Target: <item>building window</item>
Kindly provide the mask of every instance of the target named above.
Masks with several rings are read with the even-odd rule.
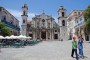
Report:
[[[57,30],[54,31],[57,32]]]
[[[0,11],[1,13],[2,9],[0,6]]]
[[[48,23],[48,28],[50,28],[50,23]]]
[[[82,18],[80,18],[80,21],[82,21]]]
[[[80,15],[80,12],[78,12],[78,15]]]
[[[78,24],[78,21],[77,22]]]
[[[23,20],[23,23],[25,23],[25,20]]]
[[[63,12],[62,12],[62,16],[63,18],[65,13]]]
[[[62,9],[63,11],[63,8]]]
[[[77,12],[74,12],[74,15],[77,15]]]
[[[6,21],[6,16],[5,17],[4,15],[3,20]]]
[[[62,20],[62,26],[65,26],[65,20]]]
[[[12,24],[13,24],[13,21],[9,22]]]
[[[39,22],[37,22],[37,28],[39,28]]]
[[[23,11],[23,15],[25,15],[25,11]]]

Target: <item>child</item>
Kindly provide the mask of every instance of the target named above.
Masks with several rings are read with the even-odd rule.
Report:
[[[71,57],[73,57],[75,51],[76,59],[78,60],[77,48],[77,44],[76,37],[74,35],[72,42],[72,50]]]

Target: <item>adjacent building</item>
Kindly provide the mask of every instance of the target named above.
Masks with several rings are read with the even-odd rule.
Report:
[[[75,27],[75,33],[78,37],[82,36],[84,39],[85,41],[85,24],[83,15],[81,13],[81,15],[76,18],[78,19],[75,19],[75,24],[74,29]]]
[[[75,21],[75,28],[74,26],[75,30],[75,34],[79,37],[81,36],[84,40],[85,41],[89,41],[89,36],[86,32],[85,22],[84,17],[82,14],[79,16],[78,17]]]
[[[12,35],[19,35],[20,33],[19,20],[18,20],[10,13],[3,7],[0,7],[0,21],[6,24],[4,25],[10,30]]]
[[[72,10],[70,14],[68,15],[67,20],[67,26],[69,39],[72,39],[72,36],[76,35],[75,34],[75,30],[74,25],[75,27],[75,21],[78,17],[79,16],[82,14],[83,10]]]

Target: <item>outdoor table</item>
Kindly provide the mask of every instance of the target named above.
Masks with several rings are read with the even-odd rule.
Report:
[[[19,47],[20,45],[20,43],[14,43],[14,46]]]
[[[5,46],[7,45],[4,43],[0,43],[0,47]]]
[[[19,47],[21,47],[25,44],[22,42],[18,42],[20,43],[14,43],[14,46]]]

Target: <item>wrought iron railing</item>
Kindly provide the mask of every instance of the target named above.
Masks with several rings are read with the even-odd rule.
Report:
[[[14,25],[9,22],[8,22],[5,20],[1,20],[5,25],[6,26],[13,29],[20,31],[20,28]]]

